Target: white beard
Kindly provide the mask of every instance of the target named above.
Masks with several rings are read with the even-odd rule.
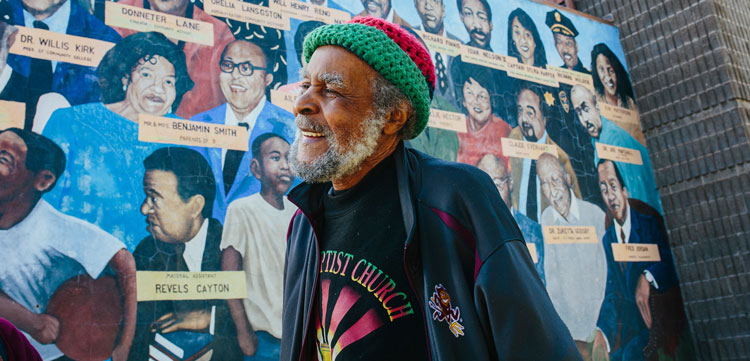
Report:
[[[362,134],[360,138],[351,140],[345,145],[339,144],[335,137],[329,128],[324,128],[313,123],[305,115],[298,115],[296,121],[298,125],[303,125],[313,131],[323,133],[329,146],[325,153],[310,163],[300,163],[297,158],[300,146],[301,131],[297,131],[296,138],[290,149],[289,158],[290,165],[294,173],[308,183],[320,183],[342,178],[352,174],[359,170],[364,160],[374,153],[386,122],[386,115],[374,110],[361,124]]]

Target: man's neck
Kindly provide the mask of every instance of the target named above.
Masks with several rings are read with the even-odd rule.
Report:
[[[621,219],[614,218],[620,227],[624,226],[625,223],[629,214],[629,205],[625,204],[625,209],[623,213],[623,218]]]
[[[423,23],[423,29],[425,29],[425,31],[439,36],[444,36],[444,24],[441,23],[440,27],[436,30],[427,30],[427,28]]]
[[[205,219],[203,216],[199,216],[194,220],[193,221],[190,228],[190,232],[186,238],[186,239],[182,241],[182,243],[186,243],[192,240],[197,235],[201,228]]]
[[[159,11],[162,13],[173,15],[181,17],[186,17],[188,6],[192,6],[192,2],[186,1],[184,5],[171,11]],[[152,8],[153,10],[153,5]]]
[[[247,116],[257,107],[260,101],[260,98],[253,103],[249,106],[241,109],[234,106],[230,103],[229,105],[236,118],[238,122],[242,122],[245,118]]]
[[[65,4],[67,0],[60,3],[45,9],[41,10],[28,7],[24,4],[22,8],[32,15],[36,20],[41,21],[46,19],[53,15],[58,10]],[[32,26],[32,24],[26,24],[26,26]]]
[[[39,200],[34,194],[21,194],[16,196],[10,201],[0,204],[0,230],[7,230],[19,223],[27,217]]]
[[[265,187],[261,186],[260,194],[263,199],[268,203],[275,208],[279,210],[283,210],[284,208],[283,198],[284,194],[279,194]]]
[[[362,180],[367,174],[371,170],[378,164],[394,152],[401,140],[397,137],[393,137],[383,142],[387,142],[376,149],[382,149],[374,153],[365,160],[360,167],[359,170],[345,177],[338,179],[333,179],[332,182],[334,190],[339,191],[348,189],[354,186]]]
[[[487,118],[484,122],[480,122],[480,121],[472,117],[468,117],[469,121],[469,130],[472,132],[476,132],[481,130],[490,123],[490,117]]]

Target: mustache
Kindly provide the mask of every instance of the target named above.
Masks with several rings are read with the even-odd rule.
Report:
[[[302,114],[298,114],[295,118],[295,123],[298,128],[304,128],[310,130],[314,132],[323,133],[326,137],[330,135],[330,129],[314,122],[308,117]]]
[[[486,33],[478,29],[473,29],[470,31],[470,35],[478,35],[486,37],[487,35]]]

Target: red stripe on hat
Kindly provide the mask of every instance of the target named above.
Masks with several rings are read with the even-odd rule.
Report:
[[[362,17],[356,16],[348,22],[371,26],[378,29],[383,32],[403,50],[417,66],[421,71],[426,80],[431,93],[434,91],[436,79],[435,70],[428,50],[422,44],[419,40],[397,25],[382,19],[369,16]]]

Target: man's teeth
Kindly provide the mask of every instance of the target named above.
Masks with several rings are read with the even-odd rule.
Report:
[[[302,131],[302,133],[304,136],[311,137],[322,137],[325,135],[322,133],[313,132],[307,131]]]

